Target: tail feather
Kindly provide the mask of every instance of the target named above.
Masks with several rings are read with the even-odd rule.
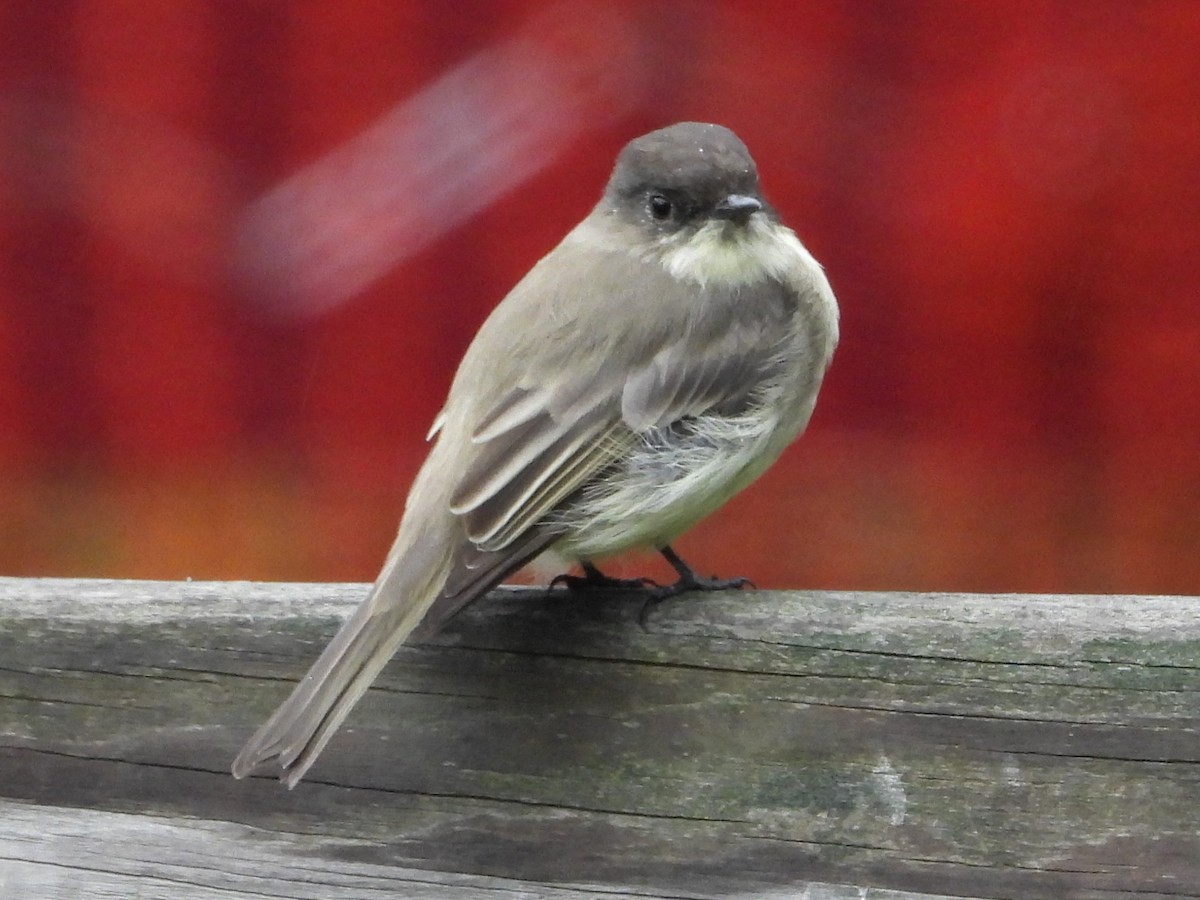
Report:
[[[369,596],[345,623],[288,698],[248,741],[231,765],[234,777],[243,778],[264,762],[277,758],[282,769],[281,780],[291,789],[303,777],[343,721],[402,643],[414,635],[423,639],[436,631],[454,614],[532,558],[554,540],[554,534],[529,533],[522,541],[502,551],[484,552],[467,543],[454,550],[448,541],[425,540],[422,548],[406,547],[404,552],[394,549]]]
[[[342,627],[285,701],[251,738],[233,762],[232,773],[242,779],[262,763],[277,757],[283,770],[281,778],[292,788],[303,776],[348,713],[437,598],[442,578],[423,586],[402,577],[390,560],[368,597]]]

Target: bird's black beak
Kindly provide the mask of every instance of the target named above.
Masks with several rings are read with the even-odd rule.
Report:
[[[754,197],[746,195],[731,194],[715,206],[714,213],[716,218],[728,220],[741,224],[745,224],[753,213],[762,209],[763,205],[761,201]]]

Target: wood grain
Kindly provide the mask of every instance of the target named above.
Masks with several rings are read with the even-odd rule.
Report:
[[[363,585],[134,582],[0,579],[0,896],[548,898],[631,896],[659,898],[1200,897],[1200,601],[1194,598],[762,592],[679,598],[654,609],[640,628],[638,597],[581,598],[508,588],[471,607],[430,644],[403,649],[302,784],[290,793],[268,775],[237,783],[227,769],[238,747],[283,697],[366,589]]]

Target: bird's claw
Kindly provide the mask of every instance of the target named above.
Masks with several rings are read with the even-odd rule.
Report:
[[[647,589],[662,589],[659,583],[647,577],[629,578],[616,578],[601,574],[588,573],[582,576],[563,573],[553,578],[548,585],[549,589],[563,587],[572,592],[611,591],[643,591]]]
[[[726,579],[699,576],[689,571],[672,584],[658,587],[650,592],[639,612],[638,619],[639,624],[645,631],[648,616],[651,610],[667,599],[691,592],[707,592],[740,589],[748,587],[752,589],[756,586],[749,578],[741,577]]]

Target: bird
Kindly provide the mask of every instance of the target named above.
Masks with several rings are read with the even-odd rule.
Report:
[[[745,144],[726,126],[683,121],[637,137],[621,149],[599,202],[495,307],[466,351],[427,439],[433,443],[407,497],[397,536],[369,593],[274,714],[252,735],[231,766],[239,779],[272,760],[289,789],[302,779],[365,691],[403,643],[425,641],[465,606],[547,550],[581,564],[584,576],[565,576],[568,587],[625,585],[603,574],[595,561],[635,548],[657,548],[680,576],[651,596],[736,587],[745,581],[701,577],[671,548],[671,542],[759,477],[806,427],[839,339],[838,304],[821,266],[763,196],[756,166]]]

